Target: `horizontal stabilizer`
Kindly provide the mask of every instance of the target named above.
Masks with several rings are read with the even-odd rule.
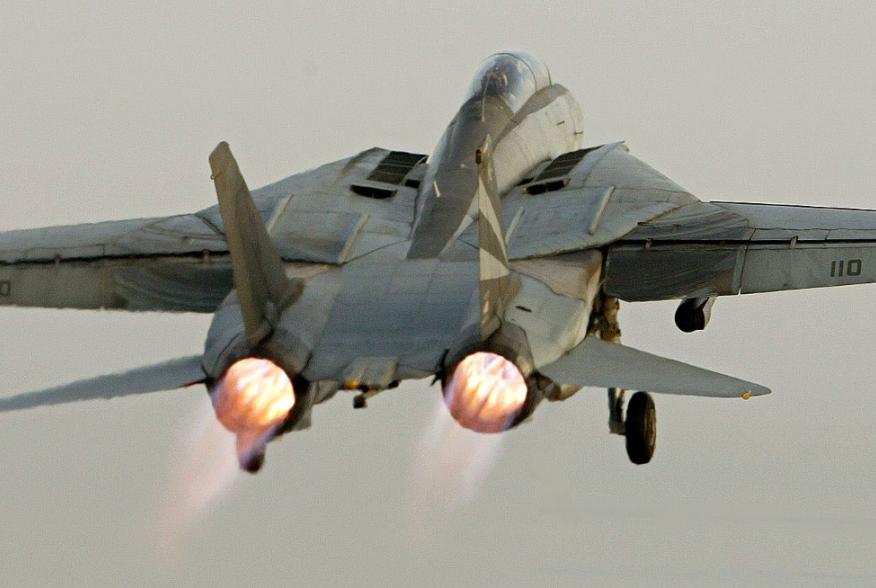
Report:
[[[4,412],[97,399],[106,399],[175,389],[203,382],[207,378],[201,366],[201,356],[190,356],[136,369],[121,373],[106,375],[42,390],[24,393],[6,398],[0,398],[0,412]]]
[[[756,396],[770,394],[771,390],[760,385],[640,351],[632,348],[607,342],[588,336],[584,341],[555,362],[538,370],[544,375],[561,384],[582,386],[630,389],[658,393],[713,397],[742,397],[746,395]]]

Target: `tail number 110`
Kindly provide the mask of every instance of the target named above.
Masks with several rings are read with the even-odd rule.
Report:
[[[830,277],[840,277],[849,276],[851,277],[860,276],[862,272],[862,260],[858,259],[853,259],[849,260],[834,260],[831,264]]]

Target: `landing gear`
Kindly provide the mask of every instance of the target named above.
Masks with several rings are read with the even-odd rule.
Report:
[[[609,427],[610,433],[625,436],[627,453],[632,463],[639,465],[648,463],[651,459],[655,450],[656,438],[656,414],[654,401],[647,392],[638,392],[633,395],[628,405],[625,420],[623,412],[624,390],[611,387],[608,392],[609,406]]]
[[[627,416],[625,424],[626,449],[630,460],[635,464],[640,465],[648,463],[653,455],[656,443],[656,414],[654,402],[650,395],[645,392],[638,392],[632,396],[627,409]]]
[[[609,419],[609,429],[611,434],[625,435],[625,424],[623,414],[623,407],[625,392],[623,389],[615,388],[609,388],[608,393]]]
[[[627,454],[632,463],[639,465],[649,463],[654,453],[656,442],[656,414],[654,402],[649,393],[639,391],[634,394],[628,403],[626,418],[624,418],[624,404],[625,390],[618,388],[608,388],[609,426],[610,433],[625,436]],[[622,337],[618,322],[619,300],[613,297],[603,296],[595,305],[589,333],[609,342],[619,344]],[[707,299],[701,306],[707,313],[711,306]]]

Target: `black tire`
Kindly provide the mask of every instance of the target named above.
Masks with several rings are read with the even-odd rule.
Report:
[[[704,330],[706,325],[705,315],[702,308],[692,308],[683,304],[677,310],[675,316],[675,322],[677,326],[682,332],[689,333]]]
[[[656,414],[654,401],[647,392],[638,392],[632,396],[628,405],[625,428],[626,448],[629,458],[634,464],[640,465],[649,463],[654,453],[656,442]]]

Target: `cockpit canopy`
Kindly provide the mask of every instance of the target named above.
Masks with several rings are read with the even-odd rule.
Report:
[[[551,84],[549,71],[543,63],[531,54],[521,51],[496,53],[485,60],[474,77],[466,99],[481,98],[488,96],[496,96],[502,98],[514,113],[535,93]]]

